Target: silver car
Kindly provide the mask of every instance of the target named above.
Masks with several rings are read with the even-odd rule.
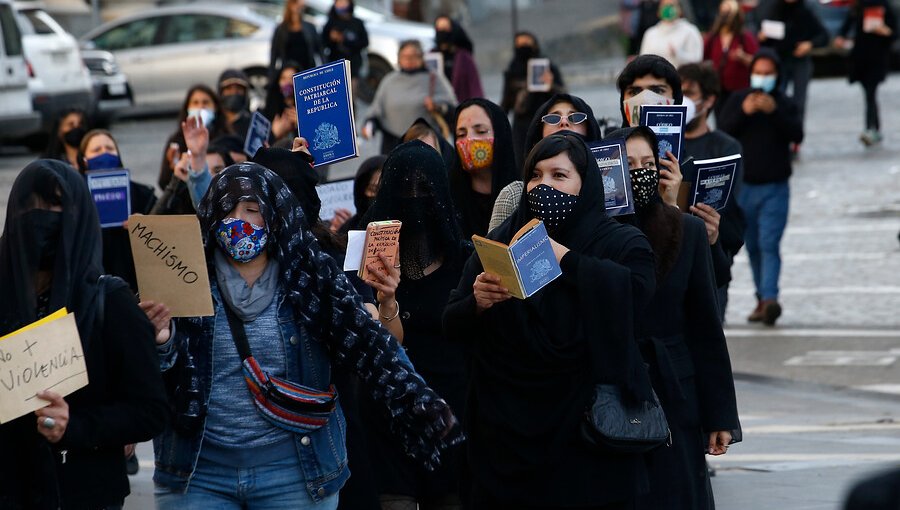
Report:
[[[255,98],[264,97],[270,54],[271,39],[282,10],[282,4],[250,4],[225,2],[230,5],[192,3],[160,7],[123,17],[100,26],[81,37],[82,48],[111,51],[131,86],[134,103],[139,109],[174,110],[179,108],[189,87],[197,82],[213,86],[224,69],[235,68],[245,71],[253,85]],[[370,40],[367,71],[363,74],[371,79],[361,88],[374,90],[383,75],[395,68],[399,43],[403,39],[418,39],[427,47],[433,44],[434,30],[428,25],[394,20],[390,17],[358,6],[354,13],[366,22]],[[321,30],[332,2],[328,0],[306,0],[308,19]],[[370,94],[363,90],[361,97],[365,101]]]

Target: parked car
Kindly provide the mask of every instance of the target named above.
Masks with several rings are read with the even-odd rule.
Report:
[[[22,32],[12,4],[7,0],[0,0],[0,139],[12,139],[27,135],[39,130],[41,122],[40,114],[34,112],[28,90],[28,65],[25,60],[22,39]]]
[[[122,72],[117,63],[113,54],[107,51],[99,50],[82,50],[82,58],[91,76],[93,88],[94,109],[91,115],[91,126],[107,126],[116,117],[118,113],[129,109],[133,103],[132,92],[126,77]]]
[[[93,97],[91,77],[82,60],[77,40],[60,26],[51,16],[42,9],[15,3],[23,31],[24,54],[30,66],[30,75],[28,85],[33,108],[41,114],[43,131],[50,128],[61,110],[71,107],[78,107],[89,113],[93,108]],[[45,139],[34,143],[39,147],[46,143]]]
[[[81,38],[82,48],[111,52],[129,81],[135,106],[141,109],[172,110],[179,108],[185,92],[194,83],[204,83],[212,87],[221,71],[227,68],[241,69],[247,74],[254,89],[253,94],[257,99],[265,97],[272,34],[280,18],[283,3],[231,3],[226,10],[220,4],[182,3],[178,5],[167,5],[122,17],[90,31]],[[370,100],[381,78],[396,67],[397,52],[401,39],[418,39],[429,49],[433,43],[434,32],[432,27],[424,24],[400,21],[358,6],[355,14],[365,21],[370,39],[367,63],[363,73],[366,78],[359,96],[364,100]],[[319,29],[324,26],[331,3],[327,0],[307,0],[307,17]]]

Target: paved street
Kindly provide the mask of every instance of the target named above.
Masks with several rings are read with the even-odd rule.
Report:
[[[862,125],[863,105],[861,89],[842,80],[816,80],[810,87],[806,139],[791,182],[791,214],[783,245],[782,302],[785,313],[775,328],[747,325],[744,319],[755,304],[747,258],[742,253],[736,260],[727,318],[729,345],[738,379],[737,387],[745,440],[727,455],[710,461],[719,471],[713,483],[719,510],[782,509],[837,509],[849,482],[886,466],[900,466],[900,312],[900,157],[900,75],[887,81],[880,94],[885,136],[883,148],[865,150],[857,139]],[[154,184],[165,140],[176,125],[172,118],[121,122],[112,128],[121,146],[123,159],[138,181]],[[610,84],[593,85],[592,75],[573,76],[574,92],[585,98],[599,115],[618,116],[618,95]],[[152,451],[147,444],[141,446],[142,471],[134,481],[128,508],[152,508]],[[4,147],[0,155],[0,217],[5,213],[5,201],[12,181],[31,156]],[[496,98],[500,89],[499,75],[485,76],[486,91]],[[333,169],[334,177],[352,176],[356,164],[351,162]],[[371,142],[362,148],[369,153],[377,146]]]

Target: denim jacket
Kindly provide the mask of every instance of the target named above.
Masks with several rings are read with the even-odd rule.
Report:
[[[306,483],[305,488],[313,500],[318,502],[338,492],[349,477],[345,444],[346,422],[339,404],[326,425],[311,433],[294,435],[296,450]],[[287,360],[287,379],[317,389],[327,389],[331,381],[331,362],[326,346],[315,339],[294,320],[292,308],[279,290],[278,298],[278,320]],[[196,467],[205,431],[205,418],[195,433],[188,435],[174,428],[172,422],[154,441],[156,467],[153,481],[174,491],[185,492]],[[187,348],[193,358],[201,382],[200,389],[202,399],[208,405],[212,378],[213,342],[216,319],[211,317],[177,319],[174,337],[169,344],[159,347],[160,367],[164,375],[179,363],[178,348]],[[224,304],[213,280],[211,287],[216,317],[224,312]],[[169,397],[173,398],[173,385],[168,385]]]

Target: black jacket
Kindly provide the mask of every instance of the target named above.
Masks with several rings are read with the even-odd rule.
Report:
[[[807,7],[804,0],[789,3],[784,0],[772,0],[770,7],[761,9],[765,13],[760,21],[765,20],[773,20],[785,22],[785,37],[780,40],[766,40],[761,42],[761,46],[772,48],[782,60],[793,58],[793,53],[796,47],[800,42],[809,41],[817,48],[826,46],[829,41],[829,35],[818,16]]]
[[[790,143],[802,143],[804,134],[802,120],[796,105],[792,100],[776,89],[771,95],[776,101],[776,109],[770,114],[759,112],[747,116],[742,109],[742,103],[749,94],[760,92],[749,88],[734,93],[728,100],[723,108],[719,122],[719,128],[739,141],[743,149],[743,160],[744,182],[751,184],[762,184],[786,181],[792,174]]]
[[[270,51],[269,79],[277,81],[278,77],[274,74],[282,68],[287,61],[294,61],[298,63],[306,62],[311,63],[314,67],[322,58],[322,46],[319,34],[314,25],[306,21],[302,21],[302,30],[307,50],[307,54],[301,58],[292,55],[288,55],[286,46],[288,42],[289,31],[283,24],[279,24],[274,31]]]
[[[97,508],[121,504],[130,491],[123,450],[125,445],[149,440],[164,429],[168,410],[154,343],[153,326],[137,305],[135,298],[120,279],[107,286],[101,330],[95,327],[89,339],[82,339],[90,384],[64,398],[69,406],[70,417],[65,434],[59,443],[52,445],[37,433],[35,417],[30,414],[0,426],[0,443],[5,461],[0,464],[0,508],[55,508],[58,496],[61,508]]]
[[[336,14],[333,7],[321,35],[325,51],[325,59],[330,62],[342,59],[350,60],[352,75],[356,78],[362,65],[362,53],[369,45],[368,33],[362,20],[355,17],[343,18]],[[331,40],[330,34],[333,29],[342,33],[345,38],[340,44]]]
[[[850,53],[848,77],[851,83],[858,81],[865,85],[883,82],[886,78],[890,63],[891,47],[898,36],[897,32],[898,28],[895,14],[891,4],[884,0],[868,0],[859,3],[850,10],[839,31],[840,37],[854,37],[854,44]],[[880,7],[884,9],[884,24],[891,29],[891,35],[887,37],[871,33],[866,33],[863,29],[863,19],[864,9],[872,7]]]

